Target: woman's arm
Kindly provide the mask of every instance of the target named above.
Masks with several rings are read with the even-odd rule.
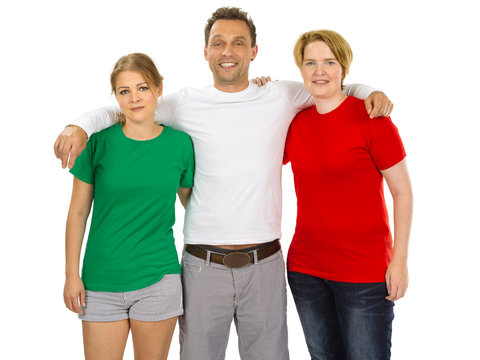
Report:
[[[188,188],[185,188],[180,186],[178,189],[178,194],[180,201],[185,209],[186,209],[188,201],[189,198],[192,192],[192,187]]]
[[[64,300],[67,308],[76,313],[82,313],[79,303],[85,307],[85,292],[83,284],[79,274],[79,266],[80,256],[83,239],[85,232],[86,222],[89,215],[93,197],[93,185],[84,182],[74,177],[72,196],[67,219],[66,232],[66,278],[64,290]]]
[[[393,198],[394,208],[394,247],[391,261],[387,268],[385,276],[388,293],[387,300],[394,301],[399,299],[404,296],[408,286],[408,269],[407,265],[409,237],[412,218],[413,200],[411,185],[405,159],[390,168],[382,171],[382,173],[385,178]]]

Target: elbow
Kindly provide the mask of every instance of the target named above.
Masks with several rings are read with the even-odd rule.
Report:
[[[404,191],[399,191],[395,193],[392,193],[392,197],[394,202],[394,205],[397,205],[402,204],[402,207],[406,208],[411,212],[413,209],[413,193],[411,189],[407,189]]]
[[[74,219],[85,223],[90,213],[90,207],[82,207],[78,208],[74,207],[72,209],[72,206],[69,210],[68,214],[68,218],[70,219]]]

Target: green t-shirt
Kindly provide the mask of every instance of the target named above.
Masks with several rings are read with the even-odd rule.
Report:
[[[177,274],[181,271],[175,246],[172,227],[175,221],[175,204],[178,187],[188,188],[193,186],[194,163],[193,146],[187,134],[165,126],[161,134],[154,139],[143,141],[132,140],[124,135],[121,125],[117,124],[92,136],[70,172],[80,180],[94,185],[94,197],[92,219],[82,269],[82,279],[86,289],[96,291],[122,292],[140,289],[158,282],[166,274]]]

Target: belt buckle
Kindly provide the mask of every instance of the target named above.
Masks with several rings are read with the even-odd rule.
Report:
[[[233,252],[224,256],[222,260],[222,263],[226,266],[230,268],[240,268],[250,263],[251,260],[249,255],[247,253],[241,252]]]

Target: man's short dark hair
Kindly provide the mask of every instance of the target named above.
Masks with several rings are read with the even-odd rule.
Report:
[[[247,13],[236,7],[221,7],[216,10],[208,20],[204,30],[205,34],[205,45],[208,45],[209,38],[211,29],[214,23],[218,20],[237,20],[244,21],[247,25],[249,27],[251,40],[251,45],[253,48],[256,44],[256,29],[254,24],[252,20]]]

